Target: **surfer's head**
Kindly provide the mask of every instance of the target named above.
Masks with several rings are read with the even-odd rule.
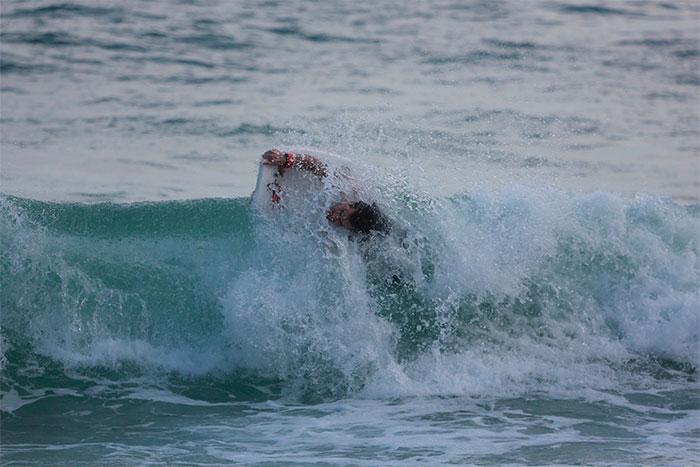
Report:
[[[330,207],[327,213],[327,219],[336,226],[363,233],[369,233],[372,231],[386,231],[386,224],[382,215],[375,204],[370,205],[361,201],[349,203],[337,203]]]

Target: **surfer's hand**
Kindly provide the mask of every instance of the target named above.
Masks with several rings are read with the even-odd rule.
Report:
[[[262,155],[262,164],[269,165],[276,165],[278,166],[286,164],[286,159],[285,155],[278,151],[274,149],[273,150],[269,150]]]

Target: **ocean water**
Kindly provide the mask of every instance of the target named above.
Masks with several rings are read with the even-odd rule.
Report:
[[[3,464],[94,465],[230,464],[275,465],[591,465],[689,465],[700,461],[700,5],[695,1],[518,1],[316,2],[288,1],[72,2],[7,0],[0,5],[0,349],[0,454]],[[314,146],[350,158],[356,185],[389,216],[391,233],[361,239],[329,226],[323,211],[338,198],[338,186],[327,179],[314,196],[296,196],[286,209],[260,213],[249,205],[260,153],[284,145]]]

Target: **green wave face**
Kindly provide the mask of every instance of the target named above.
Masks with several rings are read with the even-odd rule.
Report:
[[[246,255],[255,248],[252,222],[247,200],[209,200],[127,205],[103,204],[92,205],[46,203],[6,197],[3,201],[2,276],[3,329],[12,345],[23,344],[40,351],[48,346],[78,355],[106,341],[136,342],[173,349],[188,346],[196,347],[221,335],[221,307],[216,295],[226,286],[227,275],[242,267]]]
[[[3,384],[7,387],[42,387],[50,375],[76,383],[97,376],[119,381],[134,377],[195,378],[252,396],[282,391],[313,400],[375,390],[397,375],[415,384],[444,379],[452,372],[479,373],[491,358],[506,359],[494,368],[499,387],[510,379],[518,388],[578,375],[560,372],[562,358],[591,385],[601,383],[590,375],[605,375],[599,366],[649,372],[661,378],[666,371],[696,371],[698,332],[698,206],[684,207],[653,197],[631,205],[609,194],[579,196],[553,191],[519,189],[510,194],[472,193],[439,200],[400,195],[382,201],[394,227],[388,236],[357,237],[329,227],[318,207],[259,215],[251,210],[248,199],[216,199],[130,204],[49,203],[3,196],[1,200]],[[527,384],[512,373],[518,365],[531,366]],[[26,376],[28,366],[45,369],[33,379]]]

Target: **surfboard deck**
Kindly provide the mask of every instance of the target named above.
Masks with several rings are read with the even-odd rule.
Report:
[[[252,196],[252,203],[254,207],[261,209],[271,209],[280,206],[282,191],[282,177],[277,166],[265,165],[260,162],[257,180],[255,189]]]
[[[255,189],[252,196],[252,204],[254,208],[261,210],[270,210],[284,207],[286,201],[295,196],[303,196],[305,192],[310,195],[313,190],[318,190],[322,188],[321,180],[316,176],[305,170],[293,167],[280,171],[278,166],[260,164]],[[349,161],[341,156],[313,148],[305,147],[286,147],[279,150],[308,154],[318,158],[329,165],[329,170],[340,165],[349,165]]]
[[[276,166],[260,164],[255,189],[252,196],[252,204],[256,209],[269,210],[285,207],[289,202],[295,202],[298,198],[312,196],[314,191],[322,189],[321,179],[305,170],[292,167],[281,170]]]

